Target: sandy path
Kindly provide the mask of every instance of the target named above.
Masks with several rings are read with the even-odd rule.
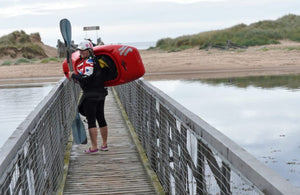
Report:
[[[271,45],[262,47],[252,47],[244,51],[238,50],[225,51],[219,50],[199,50],[196,48],[186,50],[179,52],[149,51],[145,50],[141,50],[140,53],[144,63],[146,71],[144,78],[149,80],[158,79],[186,79],[209,78],[261,75],[276,75],[300,73],[300,43],[285,41],[279,45]],[[61,63],[53,62],[45,64],[38,63],[34,64],[25,64],[5,66],[0,66],[0,82],[7,79],[16,78],[56,77],[62,77],[63,75],[61,67]]]

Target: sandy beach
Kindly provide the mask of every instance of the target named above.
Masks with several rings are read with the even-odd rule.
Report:
[[[300,73],[300,43],[288,41],[282,41],[282,44],[276,45],[269,45],[265,46],[251,47],[245,50],[219,50],[215,49],[207,51],[196,48],[186,50],[179,52],[170,53],[159,51],[141,51],[141,55],[144,62],[147,74],[145,76],[146,79],[188,79],[211,78],[222,78],[248,76],[267,75],[279,75]]]
[[[300,42],[282,41],[281,44],[251,47],[245,50],[220,50],[216,49],[206,50],[200,50],[196,48],[189,49],[178,52],[169,52],[157,50],[139,50],[146,70],[144,77],[147,80],[184,79],[215,78],[222,78],[248,76],[265,75],[273,75],[296,74],[300,73]],[[45,64],[41,63],[23,64],[6,66],[4,65],[0,66],[0,82],[13,79],[22,78],[58,77],[63,77],[61,62],[51,62]],[[51,51],[50,57],[56,56],[55,52]],[[0,59],[0,64],[5,60]]]

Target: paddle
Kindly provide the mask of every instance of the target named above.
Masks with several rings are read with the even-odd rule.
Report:
[[[73,67],[71,58],[71,54],[70,50],[71,46],[71,24],[69,20],[67,19],[62,19],[60,22],[60,30],[65,43],[65,45],[67,48],[67,61],[69,68],[69,70],[73,71]],[[72,124],[72,127],[73,137],[75,141],[75,143],[80,144],[87,144],[87,139],[85,129],[80,117],[79,113],[77,112],[74,120]]]
[[[65,43],[65,45],[67,48],[67,61],[69,68],[69,70],[73,71],[72,59],[71,61],[70,59],[71,55],[70,54],[71,42],[72,38],[71,37],[72,33],[71,32],[71,24],[69,20],[65,18],[60,21],[60,30]]]

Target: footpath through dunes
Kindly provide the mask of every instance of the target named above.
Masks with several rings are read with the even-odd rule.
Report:
[[[196,48],[189,49],[178,52],[169,52],[158,50],[139,50],[146,70],[144,78],[148,80],[167,79],[189,79],[212,78],[221,78],[247,76],[270,75],[296,74],[300,73],[300,42],[282,41],[281,44],[252,47],[245,50],[219,50],[215,49],[207,51]],[[23,78],[56,77],[63,77],[61,62],[37,63],[30,64],[9,65],[9,66],[0,65],[0,79]],[[51,51],[53,56],[56,49],[50,47],[48,53]],[[0,59],[0,64],[2,63],[4,59]]]

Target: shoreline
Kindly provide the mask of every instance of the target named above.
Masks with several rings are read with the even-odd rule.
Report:
[[[200,79],[227,78],[253,76],[278,75],[300,74],[300,43],[289,41],[283,41],[279,45],[269,45],[249,48],[244,50],[219,50],[215,49],[209,50],[200,50],[196,48],[189,49],[177,52],[169,52],[158,50],[139,50],[141,56],[146,70],[145,75],[142,77],[146,80],[161,80]],[[4,82],[16,82],[16,80],[27,78],[36,79],[41,78],[64,77],[62,70],[62,62],[50,62],[45,64],[40,63],[12,65],[8,66],[0,65],[0,84]]]
[[[9,88],[13,87],[30,86],[41,86],[46,84],[47,83],[55,83],[61,80],[64,77],[35,77],[33,78],[16,78],[0,79],[0,88]]]
[[[213,79],[230,78],[256,76],[273,76],[296,75],[300,74],[300,67],[296,69],[292,68],[293,69],[289,68],[281,67],[283,68],[265,68],[243,69],[234,69],[236,70],[229,69],[209,70],[182,72],[157,73],[146,73],[143,77],[147,80],[180,80],[185,79],[183,80],[190,79],[188,80],[201,79]]]

